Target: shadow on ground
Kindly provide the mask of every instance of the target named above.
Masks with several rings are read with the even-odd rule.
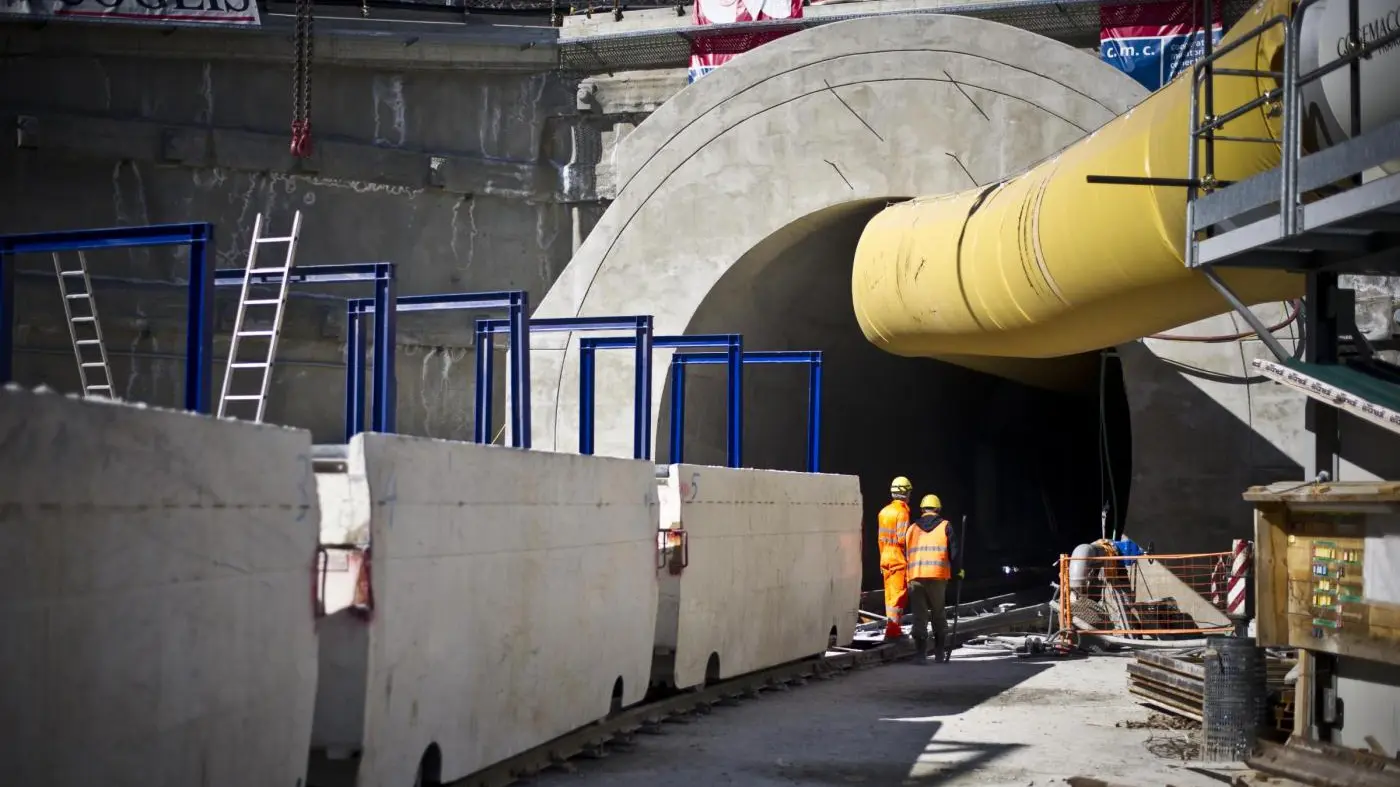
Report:
[[[574,773],[551,771],[539,776],[535,783],[552,787],[593,785],[695,787],[714,785],[938,785],[972,771],[995,772],[997,761],[1022,745],[1001,743],[992,734],[981,740],[953,740],[942,737],[945,722],[975,707],[991,704],[1019,708],[1013,714],[1033,715],[1077,692],[1019,686],[1049,666],[997,656],[980,657],[963,651],[953,663],[921,666],[904,663],[859,672],[785,692],[771,692],[731,707],[719,707],[686,723],[664,725],[665,735],[638,736],[634,748],[599,761],[580,761]]]

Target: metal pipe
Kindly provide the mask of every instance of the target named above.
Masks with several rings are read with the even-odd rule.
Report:
[[[1200,0],[1203,8],[1203,58],[1205,65],[1205,79],[1204,96],[1206,120],[1205,130],[1209,131],[1217,127],[1215,123],[1214,88],[1214,66],[1212,26],[1213,20],[1213,3],[1209,0]],[[1213,181],[1215,174],[1215,159],[1214,140],[1212,135],[1207,134],[1204,140],[1206,177]]]
[[[1079,634],[1084,638],[1094,638],[1109,644],[1120,646],[1131,649],[1169,649],[1173,650],[1205,647],[1207,638],[1171,640],[1143,640],[1100,634]]]
[[[364,431],[365,407],[365,381],[364,366],[368,340],[366,327],[363,315],[356,309],[347,309],[347,334],[346,393],[345,420],[345,438],[347,442],[352,439],[354,435]]]
[[[1279,207],[1282,237],[1290,237],[1296,229],[1296,201],[1293,195],[1295,185],[1298,153],[1298,126],[1302,114],[1296,81],[1298,65],[1298,38],[1297,29],[1292,23],[1285,27],[1284,59],[1281,104],[1283,113],[1280,180],[1281,189]]]
[[[476,371],[476,387],[474,401],[474,441],[479,444],[486,444],[492,442],[491,428],[494,420],[493,408],[494,386],[494,343],[490,335],[485,332],[478,323],[475,333]]]
[[[807,460],[807,468],[810,473],[820,473],[823,365],[823,361],[820,353],[817,353],[809,367],[808,453]]]
[[[681,464],[684,460],[684,424],[686,369],[686,363],[678,363],[673,361],[671,372],[670,442],[669,455],[671,464]]]
[[[1155,186],[1110,190],[1084,184],[1091,173],[1180,177],[1199,183],[1246,180],[1279,165],[1271,145],[1222,142],[1207,162],[1204,141],[1185,138],[1198,126],[1205,86],[1211,86],[1210,112],[1255,103],[1221,132],[1234,137],[1279,138],[1279,119],[1258,108],[1267,85],[1243,78],[1210,79],[1203,84],[1184,78],[1169,83],[1135,108],[1033,168],[993,185],[928,199],[917,198],[887,206],[866,223],[856,249],[851,275],[852,304],[864,337],[878,348],[907,357],[1052,358],[1097,350],[1219,314],[1219,295],[1184,263],[1191,263],[1201,212],[1182,206],[1180,190]],[[1247,18],[1276,20],[1252,43],[1238,44],[1254,22],[1238,26],[1209,51],[1220,68],[1274,70],[1284,39],[1287,0],[1261,0]],[[1297,298],[1303,290],[1303,277],[1283,269],[1253,269],[1230,275],[1231,286],[1249,304]],[[919,266],[916,260],[956,258],[961,266]],[[1035,228],[1033,245],[1015,236],[1027,227]],[[1122,271],[1123,259],[1133,259],[1130,272]]]
[[[185,410],[207,414],[212,412],[212,386],[214,315],[213,273],[214,265],[208,254],[208,247],[213,238],[213,224],[205,224],[206,230],[190,241],[188,254],[186,363],[185,374]]]
[[[579,453],[585,455],[594,454],[594,378],[595,348],[586,340],[581,343],[580,356],[579,434],[578,435]]]
[[[396,357],[395,349],[397,340],[396,277],[393,266],[388,266],[387,271],[376,271],[374,313],[375,320],[374,363],[373,395],[371,422],[371,430],[388,435],[396,431]]]
[[[634,425],[634,458],[650,459],[652,455],[651,397],[653,388],[653,363],[654,335],[653,318],[649,315],[636,331],[634,363],[637,369],[635,384]]]
[[[729,366],[727,405],[729,413],[728,418],[728,434],[727,463],[729,467],[735,468],[742,467],[743,439],[743,350],[742,339],[737,336],[731,336],[727,349]]]
[[[1286,363],[1292,356],[1272,334],[1268,328],[1236,294],[1228,287],[1211,266],[1201,266],[1200,271],[1217,291],[1224,297],[1231,306],[1250,326],[1279,361]]]
[[[1266,92],[1226,113],[1206,122],[1201,128],[1202,133],[1218,129],[1231,122],[1270,102],[1278,99],[1281,91],[1277,88]],[[1213,148],[1207,147],[1208,156],[1207,163],[1208,175],[1212,173],[1211,163],[1213,159]],[[1208,146],[1214,138],[1215,134],[1205,134],[1204,138]],[[1209,117],[1210,108],[1206,108]]]
[[[511,417],[512,433],[512,446],[528,450],[531,446],[532,430],[530,396],[530,321],[528,292],[522,291],[513,292],[510,310],[511,332],[510,379],[512,387],[511,396],[512,413]]]

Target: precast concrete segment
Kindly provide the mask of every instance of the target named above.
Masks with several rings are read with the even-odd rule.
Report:
[[[948,192],[995,181],[1058,151],[1129,108],[1145,91],[1130,77],[1089,55],[1048,39],[992,22],[958,17],[918,15],[851,20],[804,31],[757,48],[689,86],[645,121],[617,150],[620,193],[538,308],[537,317],[654,313],[658,333],[683,333],[711,289],[726,275],[752,275],[773,257],[751,253],[771,237],[787,238],[786,247],[833,221],[920,193]],[[577,443],[577,340],[543,334],[533,339],[535,446],[572,450]],[[599,357],[597,452],[625,456],[629,451],[630,366],[619,356]],[[659,405],[667,376],[656,374],[652,396]],[[670,354],[657,352],[658,368],[663,368]]]
[[[356,782],[363,787],[412,783],[422,755],[434,743],[440,750],[443,782],[457,779],[608,715],[619,679],[624,705],[642,700],[648,685],[656,611],[656,500],[654,465],[648,462],[539,452],[399,436],[361,434],[351,443],[350,468],[361,462],[369,485],[374,609],[368,625],[363,751]]]
[[[1186,190],[1173,186],[1113,186],[1087,183],[1088,175],[1187,178],[1192,82],[1189,72],[1094,134],[1013,179],[891,206],[870,220],[857,249],[851,288],[857,318],[868,341],[896,355],[938,357],[949,354],[1049,358],[1088,352],[1229,311],[1229,305],[1199,272],[1185,267]],[[1213,177],[1233,183],[1278,165],[1281,125],[1266,103],[1223,125],[1216,144]],[[1222,274],[1246,303],[1255,304],[1302,296],[1303,276],[1281,271],[1234,270]],[[1255,40],[1221,56],[1218,67],[1263,74],[1277,69],[1282,57],[1283,27],[1275,25]],[[1276,87],[1273,77],[1214,76],[1214,112],[1223,117]],[[1222,49],[1289,8],[1288,0],[1260,0],[1221,41]]]
[[[712,653],[718,658],[718,679],[729,678],[825,652],[833,630],[839,643],[849,643],[853,637],[860,591],[862,501],[857,477],[850,476],[680,465],[670,465],[668,477],[659,483],[662,530],[684,530],[689,564],[678,572],[662,571],[656,647],[674,653],[674,684],[684,689],[704,683]]]
[[[0,718],[4,720],[0,749],[5,784],[68,787],[147,785],[154,787],[293,785],[304,779],[317,673],[316,643],[309,583],[319,518],[307,431],[9,389],[0,392],[0,611]]]

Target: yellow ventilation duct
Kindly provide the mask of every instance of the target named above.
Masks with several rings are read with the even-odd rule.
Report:
[[[857,247],[852,282],[855,313],[867,339],[893,355],[941,357],[958,364],[957,356],[1048,358],[1095,350],[1225,312],[1230,308],[1202,275],[1184,267],[1185,189],[1174,187],[1087,184],[1088,174],[1186,178],[1191,84],[1188,75],[1169,84],[1134,109],[1025,173],[998,184],[951,195],[916,199],[887,208],[868,222]],[[1218,141],[1215,146],[1216,178],[1238,181],[1278,165],[1277,144]],[[1304,287],[1302,276],[1270,271],[1221,271],[1242,299],[1251,304],[1299,297]],[[1279,26],[1220,59],[1220,68],[1281,71],[1283,30]],[[1254,99],[1277,84],[1272,78],[1217,76],[1214,80],[1214,105],[1220,114]],[[1282,121],[1261,108],[1228,123],[1221,135],[1279,139]],[[1222,45],[1290,8],[1287,0],[1262,0],[1225,37]]]

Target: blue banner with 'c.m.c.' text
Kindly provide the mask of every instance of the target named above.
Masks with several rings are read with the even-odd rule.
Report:
[[[1190,1],[1109,6],[1101,6],[1100,58],[1128,74],[1151,91],[1159,89],[1199,60],[1204,51],[1204,25],[1197,21],[1196,3]],[[1212,42],[1219,42],[1223,32],[1217,7],[1211,30]]]

